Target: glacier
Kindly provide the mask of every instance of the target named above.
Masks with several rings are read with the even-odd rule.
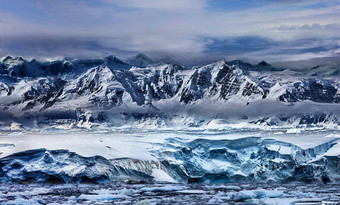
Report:
[[[276,131],[264,131],[260,132],[244,131],[224,133],[201,133],[181,130],[176,132],[167,130],[151,131],[130,131],[126,128],[125,131],[107,131],[65,133],[56,131],[2,133],[0,139],[0,204],[43,203],[98,204],[107,203],[158,204],[185,203],[190,204],[194,201],[210,204],[226,203],[231,204],[269,204],[336,203],[340,200],[339,190],[340,136],[335,132],[319,130],[298,134],[277,133]]]
[[[167,139],[168,142],[162,150],[156,155],[161,158],[171,174],[182,181],[191,183],[195,182],[206,183],[254,182],[301,181],[307,182],[318,181],[326,183],[332,181],[339,181],[339,167],[338,169],[339,158],[332,156],[322,156],[337,143],[338,139],[334,139],[325,143],[312,148],[302,149],[296,145],[271,139],[263,139],[256,137],[245,138],[230,140],[220,140],[198,139],[185,143],[172,139]]]
[[[310,182],[327,183],[339,181],[340,161],[339,143],[340,135],[325,137],[315,136],[313,143],[305,143],[306,140],[312,140],[310,133],[297,136],[293,134],[289,138],[286,134],[276,135],[272,133],[262,137],[255,137],[256,132],[201,135],[187,133],[163,131],[165,132],[117,133],[64,133],[24,133],[20,135],[1,136],[0,141],[0,179],[2,183],[15,182],[31,182],[80,183],[84,182],[99,183],[106,183],[116,181],[128,181],[143,182],[162,181],[186,183],[214,183],[269,182]],[[49,143],[52,137],[54,143]]]

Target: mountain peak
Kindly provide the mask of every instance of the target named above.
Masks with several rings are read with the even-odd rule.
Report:
[[[24,61],[26,60],[21,57],[14,57],[10,56],[6,56],[2,58],[1,61],[3,63],[8,63],[10,64],[16,62],[26,62]]]
[[[143,53],[138,53],[135,57],[136,59],[151,60],[151,58],[147,55]]]
[[[111,55],[104,57],[104,61],[107,62],[115,62],[124,64],[126,62],[124,62],[115,56],[114,55]]]
[[[264,67],[265,66],[272,66],[270,64],[265,61],[262,61],[260,62],[256,65]]]
[[[256,69],[255,68],[252,64],[244,62],[240,60],[231,60],[233,61],[228,61],[227,64],[228,65],[230,66],[235,65],[239,67],[240,69],[248,71],[252,71]]]
[[[154,62],[150,57],[143,53],[138,53],[136,56],[129,59],[128,62],[130,64],[137,67],[141,67],[143,68],[148,66],[149,65],[154,63]]]
[[[105,56],[102,66],[106,66],[114,70],[127,70],[131,68],[131,66],[127,63],[121,60],[115,56],[111,55],[106,57]]]
[[[284,69],[277,68],[273,66],[265,61],[262,61],[260,62],[256,65],[255,66],[256,69],[254,70],[261,71],[265,71],[263,72],[270,71],[281,71]]]
[[[5,56],[1,58],[1,62],[7,61],[8,60],[12,60],[13,58],[14,57],[7,55],[9,56]]]

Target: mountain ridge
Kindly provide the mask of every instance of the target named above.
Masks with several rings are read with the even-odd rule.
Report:
[[[143,119],[136,118],[139,121],[152,119],[157,124],[173,124],[163,122],[181,113],[186,113],[185,119],[195,119],[194,122],[184,122],[192,125],[200,121],[202,114],[207,124],[213,116],[222,115],[226,118],[249,119],[248,123],[260,122],[270,124],[285,119],[275,117],[287,114],[281,110],[294,110],[295,114],[285,117],[291,119],[294,115],[303,116],[319,116],[321,111],[308,111],[298,108],[304,104],[310,104],[316,110],[318,106],[324,108],[321,112],[327,116],[332,115],[333,123],[337,124],[339,119],[340,85],[337,76],[324,77],[320,75],[301,75],[276,69],[266,62],[254,65],[240,61],[220,61],[203,66],[190,68],[170,63],[157,63],[139,67],[132,65],[113,56],[109,56],[102,59],[78,60],[59,60],[48,62],[40,62],[33,59],[29,61],[19,57],[5,57],[0,62],[0,109],[9,116],[16,116],[16,119],[29,118],[37,118],[48,115],[50,117],[52,112],[55,119],[65,118],[63,113],[58,117],[58,113],[73,112],[77,110],[84,110],[83,114],[71,115],[78,122],[82,120],[87,122],[94,121],[100,122],[102,117],[107,119],[114,115],[116,120],[129,116],[135,120],[135,115],[139,113],[144,113]],[[204,106],[208,103],[217,106],[215,110]],[[86,113],[96,113],[96,117],[91,120]],[[331,109],[328,109],[329,105],[333,105]],[[260,67],[265,67],[261,71]],[[271,123],[267,123],[270,118]]]

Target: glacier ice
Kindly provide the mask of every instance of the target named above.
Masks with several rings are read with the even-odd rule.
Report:
[[[302,181],[307,182],[318,181],[326,183],[332,181],[338,181],[340,178],[338,165],[340,160],[337,156],[324,156],[324,154],[336,144],[339,139],[334,139],[313,148],[303,149],[293,144],[272,139],[264,139],[257,137],[249,137],[232,140],[220,140],[198,139],[188,142],[184,140],[176,139],[168,139],[165,145],[160,151],[156,150],[154,153],[167,169],[170,174],[176,179],[183,182],[196,183],[219,183],[242,182],[273,182],[278,181],[282,182],[293,181]]]
[[[157,143],[148,149],[155,158],[144,159],[130,158],[116,158],[108,159],[101,156],[85,157],[67,150],[57,150],[35,149],[12,154],[0,159],[0,178],[2,182],[40,182],[71,183],[78,182],[105,183],[113,181],[142,181],[146,182],[159,181],[190,183],[219,183],[254,182],[287,182],[292,181],[329,183],[340,181],[340,160],[337,155],[331,156],[326,154],[338,143],[338,138],[332,139],[314,147],[302,148],[294,144],[273,139],[254,137],[246,137],[235,139],[208,139],[200,138],[191,140],[178,138],[166,138],[163,145]]]
[[[102,183],[114,181],[121,181],[128,180],[143,181],[147,182],[152,180],[153,177],[143,172],[131,169],[125,169],[125,168],[114,164],[105,158],[100,156],[87,157],[83,157],[73,152],[70,152],[66,150],[55,150],[37,149],[17,153],[0,159],[0,179],[2,183],[14,182],[19,183]]]

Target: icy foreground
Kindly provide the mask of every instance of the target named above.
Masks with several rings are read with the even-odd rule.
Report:
[[[291,205],[314,204],[321,204],[334,205],[339,204],[340,198],[340,188],[339,184],[287,184],[277,185],[255,184],[238,184],[216,185],[202,185],[198,184],[194,185],[178,184],[121,184],[99,185],[71,185],[0,185],[0,203],[6,205],[11,204],[113,204],[134,204],[138,205],[159,204],[260,204]]]
[[[108,183],[118,181],[146,183],[161,181],[189,183],[229,183],[250,182],[254,183],[271,182],[318,182],[322,183],[339,182],[340,178],[339,138],[334,134],[329,134],[325,137],[319,137],[326,132],[313,137],[310,132],[305,135],[269,134],[268,136],[254,137],[252,133],[239,133],[204,135],[166,132],[142,133],[91,133],[69,134],[23,133],[19,135],[10,134],[0,138],[0,149],[1,153],[0,166],[0,180],[4,183]]]
[[[34,133],[16,132],[2,133],[0,137],[0,204],[102,204],[107,203],[130,204],[287,204],[338,204],[340,200],[340,191],[339,145],[340,135],[336,132],[314,131],[303,134],[291,134],[266,131],[262,132],[198,133],[194,131],[158,131],[140,132],[125,130],[126,131],[102,132],[65,133],[47,132]]]

